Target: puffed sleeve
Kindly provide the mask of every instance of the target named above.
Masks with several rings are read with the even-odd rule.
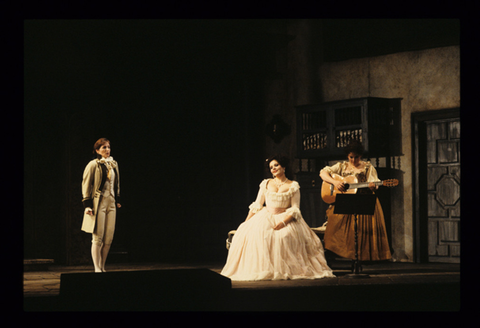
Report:
[[[286,211],[287,214],[292,216],[294,220],[296,220],[302,217],[300,209],[300,186],[297,181],[293,181],[294,184],[291,190],[292,194],[293,193],[291,201],[291,207],[289,207]]]
[[[323,172],[328,172],[330,175],[335,173],[336,174],[340,174],[341,170],[341,162],[339,162],[332,166],[325,166],[320,172],[321,175],[322,173]]]
[[[249,206],[249,208],[252,213],[256,213],[262,209],[264,205],[265,201],[265,193],[267,180],[263,180],[259,185],[259,189],[256,200]]]
[[[377,182],[381,180],[378,177],[377,172],[374,166],[369,162],[366,164],[369,166],[367,170],[367,175],[366,180],[367,178],[367,182]]]

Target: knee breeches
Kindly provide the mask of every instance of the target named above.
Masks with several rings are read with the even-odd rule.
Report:
[[[105,244],[106,245],[110,245],[112,242],[115,228],[116,214],[115,198],[111,195],[103,196],[98,206],[95,229],[92,235],[92,243],[99,245]]]

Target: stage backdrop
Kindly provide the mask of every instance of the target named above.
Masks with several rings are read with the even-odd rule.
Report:
[[[262,82],[268,74],[269,50],[263,34],[253,33],[251,24],[189,21],[45,20],[25,21],[24,204],[24,258],[53,258],[56,263],[78,264],[90,262],[90,235],[80,231],[83,210],[81,202],[81,184],[83,169],[92,157],[92,146],[99,137],[111,139],[112,155],[120,164],[122,207],[118,212],[116,234],[112,249],[112,261],[116,253],[122,253],[127,261],[143,261],[224,259],[226,255],[225,241],[228,231],[234,229],[244,220],[264,173],[264,149],[265,137],[262,104]]]

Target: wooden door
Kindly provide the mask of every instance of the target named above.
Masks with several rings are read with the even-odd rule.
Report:
[[[426,121],[427,143],[427,174],[428,252],[428,262],[460,262],[460,118],[453,119]]]
[[[415,262],[436,262],[459,263],[460,259],[460,114],[459,108],[413,113],[412,117],[413,163],[412,161],[413,177],[412,185],[413,189],[414,257]]]

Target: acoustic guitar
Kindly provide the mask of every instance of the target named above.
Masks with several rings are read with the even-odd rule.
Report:
[[[352,175],[351,176],[343,177],[336,174],[332,174],[332,178],[338,181],[342,181],[345,183],[347,190],[344,192],[339,191],[334,185],[327,182],[323,180],[321,191],[321,197],[326,203],[331,204],[335,202],[336,194],[340,193],[349,194],[355,194],[357,191],[357,189],[369,187],[370,182],[359,183],[356,177]],[[390,179],[388,180],[373,182],[376,186],[380,186],[393,187],[398,185],[398,179]]]

